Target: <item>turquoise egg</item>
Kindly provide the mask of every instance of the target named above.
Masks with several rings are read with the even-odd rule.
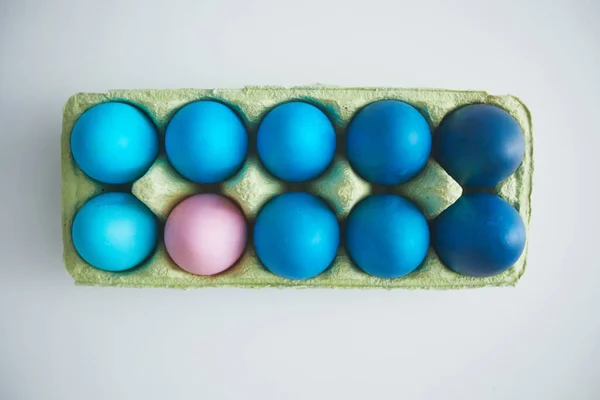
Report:
[[[137,266],[150,256],[156,247],[158,235],[158,223],[156,217],[144,204],[131,194],[127,193],[114,192],[99,195],[86,202],[76,214],[72,227],[72,237],[74,246],[80,256],[91,265],[97,268],[108,271],[123,271]]]
[[[151,120],[144,112],[129,104],[118,102],[107,102],[93,107],[83,113],[76,122],[71,132],[71,151],[76,164],[90,177],[104,183],[115,184],[123,184],[132,182],[142,176],[148,169],[157,157],[159,144],[156,128]]]

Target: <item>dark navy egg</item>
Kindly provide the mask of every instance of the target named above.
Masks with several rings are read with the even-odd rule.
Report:
[[[525,148],[525,142],[522,130],[518,122],[506,111],[496,106],[487,104],[474,104],[465,106],[453,111],[443,119],[434,136],[433,149],[433,156],[447,172],[462,185],[475,188],[492,187],[505,179],[514,173],[522,162]]]
[[[403,276],[415,270],[425,258],[429,244],[429,230],[427,222],[422,213],[409,201],[399,196],[391,194],[371,195],[356,205],[348,217],[346,229],[346,247],[352,259],[362,270],[371,275],[383,278],[395,278]]]
[[[455,203],[443,212],[432,224],[432,245],[443,263],[448,267],[463,275],[478,277],[492,276],[501,273],[511,267],[518,259],[524,250],[526,238],[525,226],[518,212],[506,201],[494,195],[482,193],[464,195]]]
[[[416,108],[406,103],[395,100],[384,100],[369,104],[357,113],[349,124],[347,136],[347,152],[349,161],[354,170],[365,179],[370,182],[386,185],[395,185],[409,180],[417,174],[425,165],[429,157],[431,148],[431,134],[429,126],[422,114]]]

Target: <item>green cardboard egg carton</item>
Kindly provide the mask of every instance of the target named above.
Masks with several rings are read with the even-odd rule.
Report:
[[[338,254],[331,267],[316,277],[301,281],[284,279],[273,274],[262,266],[253,249],[251,234],[244,254],[235,265],[223,273],[213,276],[196,276],[181,270],[168,256],[161,238],[154,254],[142,265],[126,272],[108,272],[91,267],[78,254],[71,239],[71,228],[75,214],[88,199],[100,193],[114,191],[130,191],[155,213],[163,225],[170,211],[181,201],[191,195],[206,192],[218,192],[237,202],[247,218],[250,233],[257,213],[270,198],[287,191],[307,191],[323,198],[332,208],[342,224],[354,205],[369,194],[385,191],[402,195],[415,203],[430,221],[461,197],[462,189],[431,157],[424,169],[409,182],[385,188],[365,181],[352,170],[344,153],[346,127],[356,112],[369,103],[385,99],[396,99],[409,103],[419,109],[428,121],[435,136],[435,129],[446,114],[461,106],[474,103],[485,103],[499,106],[507,111],[519,122],[525,137],[525,153],[522,164],[514,174],[494,188],[493,192],[505,199],[518,210],[527,228],[530,220],[533,165],[533,143],[531,117],[527,107],[515,96],[495,96],[479,91],[460,91],[429,89],[361,88],[317,87],[248,87],[240,89],[115,90],[104,93],[79,93],[70,98],[64,108],[61,148],[62,168],[62,224],[65,267],[77,284],[105,286],[190,288],[222,286],[255,287],[401,288],[422,289],[452,289],[515,285],[524,273],[526,265],[527,247],[515,265],[499,275],[484,278],[464,277],[444,266],[431,247],[422,265],[409,275],[394,279],[383,279],[368,275],[353,264],[346,251],[342,240]],[[75,163],[70,151],[70,134],[76,120],[87,109],[106,101],[120,101],[132,104],[147,112],[158,128],[162,149],[158,157],[147,173],[131,185],[118,186],[99,183],[85,175]],[[203,185],[187,181],[171,166],[164,151],[164,135],[167,124],[176,111],[187,103],[207,99],[218,100],[231,106],[244,121],[249,135],[249,155],[242,168],[230,179],[218,185]],[[324,174],[312,181],[300,184],[292,184],[280,181],[265,170],[256,153],[256,131],[261,120],[274,106],[292,100],[302,100],[318,106],[330,117],[336,129],[338,144],[334,161]]]

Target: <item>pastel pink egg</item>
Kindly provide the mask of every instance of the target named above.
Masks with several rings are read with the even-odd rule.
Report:
[[[166,249],[173,261],[181,268],[188,272],[198,275],[212,275],[220,273],[232,266],[241,256],[245,247],[247,239],[247,228],[245,218],[238,206],[232,201],[225,197],[214,194],[200,194],[188,198],[176,206],[167,219],[164,234]]]

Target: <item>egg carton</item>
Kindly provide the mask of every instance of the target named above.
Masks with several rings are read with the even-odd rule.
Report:
[[[510,113],[520,123],[525,139],[525,153],[522,163],[516,172],[491,190],[510,203],[520,214],[527,229],[530,221],[533,165],[533,143],[531,117],[527,107],[515,96],[494,96],[481,91],[463,91],[428,89],[318,87],[246,87],[241,89],[116,90],[105,93],[80,93],[71,97],[65,105],[62,132],[62,224],[65,267],[77,284],[106,286],[187,288],[221,286],[258,287],[304,287],[450,289],[515,285],[525,272],[528,245],[514,266],[499,275],[482,278],[463,276],[444,266],[431,246],[424,261],[417,270],[401,278],[384,279],[368,275],[353,263],[344,247],[343,237],[335,260],[325,272],[308,280],[288,280],[272,274],[260,263],[252,244],[252,228],[258,211],[272,197],[288,191],[305,191],[323,198],[336,213],[343,231],[344,222],[353,206],[366,196],[377,193],[395,193],[407,198],[417,205],[429,222],[458,199],[464,191],[433,158],[429,159],[424,169],[410,181],[395,186],[382,186],[365,182],[351,167],[345,154],[345,138],[347,125],[358,110],[372,102],[387,99],[404,101],[416,107],[426,118],[435,136],[435,129],[446,114],[463,105],[481,103],[496,105]],[[125,272],[110,272],[97,269],[85,262],[75,250],[71,236],[71,228],[75,214],[88,199],[101,193],[112,191],[130,191],[153,211],[163,226],[171,210],[183,199],[198,193],[221,193],[237,202],[246,216],[250,235],[245,251],[238,262],[223,273],[213,276],[193,275],[179,268],[167,255],[161,233],[156,251],[141,265]],[[70,133],[78,117],[89,108],[109,100],[129,103],[147,112],[158,128],[161,144],[159,156],[144,176],[129,185],[113,185],[100,183],[88,177],[75,163],[70,151]],[[243,120],[249,135],[248,157],[242,167],[233,177],[219,184],[203,185],[186,180],[170,165],[164,150],[164,135],[169,119],[183,106],[196,100],[216,100],[231,106]],[[316,179],[305,183],[290,183],[281,181],[269,173],[259,161],[256,149],[256,133],[260,121],[274,106],[293,100],[305,101],[317,106],[326,113],[334,125],[338,140],[335,159],[326,171]]]

